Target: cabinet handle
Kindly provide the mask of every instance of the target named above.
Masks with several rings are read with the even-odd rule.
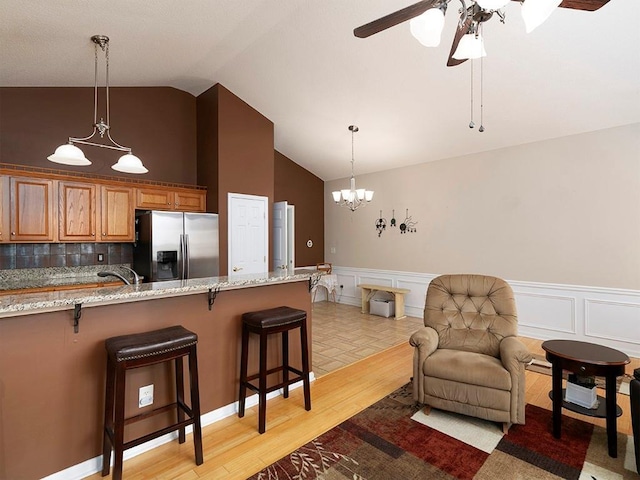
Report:
[[[95,233],[92,233],[91,236],[94,237],[95,237]]]
[[[167,202],[167,205],[170,206],[171,204],[171,202]]]
[[[106,236],[106,232],[105,234],[103,231],[102,236]]]
[[[17,234],[15,232],[11,232],[11,235],[15,236]]]

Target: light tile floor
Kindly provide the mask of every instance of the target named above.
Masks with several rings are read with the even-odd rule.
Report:
[[[404,342],[408,342],[411,334],[424,324],[421,318],[409,317],[399,320],[360,313],[360,307],[324,301],[312,303],[312,369],[316,377],[338,369],[368,356]]]

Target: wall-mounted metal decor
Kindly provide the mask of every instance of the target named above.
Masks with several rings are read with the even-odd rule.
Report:
[[[396,227],[395,210],[392,210],[392,218],[390,222],[390,226],[392,227]]]
[[[413,221],[412,222],[412,217],[408,215],[408,208],[406,211],[406,217],[404,221],[400,226],[399,229],[400,227],[401,234],[410,233],[414,233],[418,230],[414,226],[419,222]]]
[[[380,209],[380,218],[376,220],[375,226],[378,233],[378,237],[380,237],[382,233],[386,228],[386,223],[387,225],[386,219],[382,217],[382,212]]]

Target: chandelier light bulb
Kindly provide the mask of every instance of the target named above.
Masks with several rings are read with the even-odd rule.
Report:
[[[410,20],[410,33],[423,45],[429,47],[434,47],[440,44],[442,30],[444,29],[445,17],[443,9],[439,8],[433,8]]]

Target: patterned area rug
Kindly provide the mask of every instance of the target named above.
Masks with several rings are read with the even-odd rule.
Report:
[[[605,430],[579,420],[563,417],[561,441],[551,436],[551,411],[530,405],[526,406],[526,426],[514,425],[504,437],[500,425],[453,414],[434,411],[425,417],[414,404],[410,383],[390,395],[263,470],[250,478],[264,480],[317,479],[333,480],[350,479],[354,480],[471,479],[504,480],[521,479],[636,479],[632,437],[618,434],[618,459],[611,459],[607,453]]]

